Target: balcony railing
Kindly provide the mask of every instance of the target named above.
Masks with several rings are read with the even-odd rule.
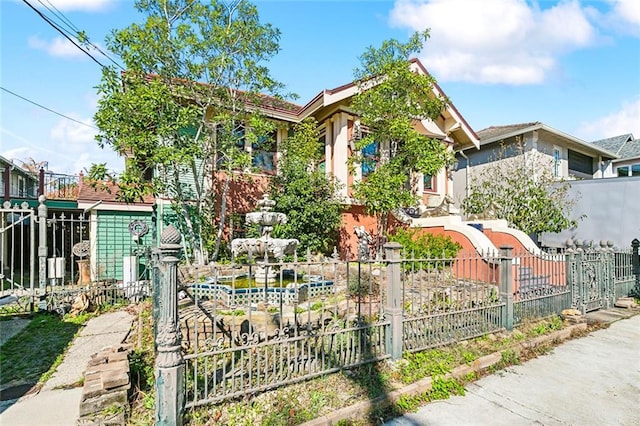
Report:
[[[79,188],[79,176],[75,175],[58,174],[49,172],[42,172],[40,175],[40,180],[42,187],[42,191],[47,199],[72,200],[77,199]]]

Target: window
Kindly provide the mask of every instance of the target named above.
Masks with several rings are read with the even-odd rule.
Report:
[[[317,170],[324,173],[326,172],[326,150],[325,152],[326,144],[326,134],[321,134],[318,140],[318,155]]]
[[[25,181],[24,177],[20,176],[17,177],[18,189],[18,194],[16,194],[20,197],[24,197],[27,195],[26,192],[26,188]]]
[[[589,156],[572,150],[568,150],[568,165],[569,170],[593,176],[593,158]]]
[[[617,177],[625,177],[629,176],[629,166],[621,166],[616,169],[617,173]]]
[[[617,177],[638,176],[640,176],[640,164],[632,164],[634,165],[629,165],[617,167],[616,172],[617,170]]]
[[[423,177],[423,191],[435,191],[436,189],[435,176],[428,174],[424,174]]]
[[[555,178],[560,178],[561,176],[561,148],[554,146],[553,151],[553,174]]]
[[[362,178],[365,178],[375,170],[377,166],[379,158],[379,143],[375,142],[368,145],[362,149],[362,157],[361,168]]]
[[[276,172],[276,142],[277,132],[273,130],[270,134],[260,137],[257,142],[252,145],[252,165],[262,172],[272,174]]]

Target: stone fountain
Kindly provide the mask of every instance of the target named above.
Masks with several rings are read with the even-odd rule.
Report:
[[[283,224],[287,222],[287,216],[283,213],[271,211],[276,203],[265,194],[263,198],[257,202],[259,210],[254,212],[248,213],[245,220],[246,224],[258,224],[261,236],[258,238],[240,238],[231,240],[231,250],[234,257],[246,253],[250,256],[256,256],[256,263],[257,267],[254,277],[257,282],[275,282],[277,275],[277,268],[274,263],[281,260],[287,255],[293,255],[299,242],[297,239],[286,239],[272,238],[271,235],[274,225],[279,224]]]

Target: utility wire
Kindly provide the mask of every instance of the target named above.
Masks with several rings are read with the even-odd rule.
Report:
[[[115,65],[124,71],[124,67],[113,59],[97,45],[90,40],[83,31],[82,31],[68,18],[48,0],[45,0],[49,5],[44,4],[42,0],[37,0],[41,5],[49,11],[65,25],[70,30],[65,30],[58,25],[59,28],[82,43],[86,43]],[[82,32],[87,40],[81,41],[78,36]]]
[[[46,110],[57,115],[67,119],[95,130],[100,130],[94,126],[65,115],[49,108],[42,105],[36,102],[26,98],[1,86],[0,85],[0,89],[27,102]]]
[[[79,45],[70,37],[54,23],[47,17],[33,6],[26,0],[22,0],[26,4],[51,26],[55,29],[80,50],[87,55],[95,62],[103,68],[106,66],[99,61],[90,53]]]

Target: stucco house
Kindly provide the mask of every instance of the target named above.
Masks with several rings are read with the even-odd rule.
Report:
[[[345,205],[343,216],[343,230],[339,248],[342,253],[348,249],[356,253],[357,239],[353,231],[355,225],[364,226],[371,234],[376,228],[374,218],[365,214],[363,208],[352,196],[352,188],[355,183],[366,177],[368,167],[357,163],[351,174],[347,163],[351,156],[356,154],[354,140],[359,131],[359,118],[351,106],[351,100],[359,88],[353,82],[335,88],[322,91],[303,106],[287,102],[264,106],[260,109],[268,117],[282,124],[273,135],[273,143],[269,150],[262,149],[257,151],[247,142],[242,148],[252,155],[254,169],[237,172],[251,177],[251,190],[247,191],[246,184],[234,182],[227,198],[227,207],[230,215],[237,218],[254,209],[257,201],[264,193],[269,177],[277,173],[278,147],[287,136],[289,127],[309,117],[314,117],[317,122],[321,140],[324,145],[324,155],[320,167],[340,184],[341,191],[338,195]],[[450,103],[435,120],[416,121],[415,127],[420,133],[440,140],[453,151],[479,148],[479,139],[454,104]],[[436,176],[413,176],[418,184],[412,188],[419,200],[418,213],[441,206],[446,197],[453,196],[453,184],[451,170],[442,169]],[[408,64],[414,72],[428,74],[419,60],[413,58]],[[432,89],[432,96],[447,97],[436,83]],[[225,177],[219,176],[218,182],[223,182]],[[383,145],[375,148],[385,150]]]
[[[633,134],[629,133],[609,138],[593,141],[592,144],[615,154],[619,157],[613,160],[613,175],[619,177],[636,176],[640,176],[640,139],[634,139]]]
[[[268,188],[269,179],[278,172],[278,162],[282,142],[288,137],[291,127],[310,117],[316,120],[324,155],[317,167],[337,181],[340,192],[337,196],[345,205],[339,251],[344,255],[348,250],[356,254],[357,238],[354,234],[354,226],[364,226],[372,235],[376,229],[375,218],[365,214],[362,206],[353,197],[352,186],[366,177],[370,165],[356,164],[350,171],[349,158],[358,154],[355,148],[355,140],[363,130],[359,124],[359,118],[351,106],[351,100],[358,90],[357,84],[353,82],[331,89],[322,90],[303,106],[262,95],[260,104],[256,106],[264,116],[276,123],[276,128],[270,136],[270,142],[255,146],[245,138],[238,141],[238,149],[245,151],[251,156],[252,168],[232,171],[233,177],[221,172],[212,179],[213,191],[219,197],[215,206],[220,206],[221,197],[225,194],[225,204],[229,239],[241,234],[245,214],[255,209],[257,202]],[[415,127],[421,134],[440,140],[452,151],[479,147],[479,139],[462,115],[451,102],[435,120],[415,120]],[[417,182],[412,188],[419,201],[418,206],[413,206],[418,214],[438,208],[453,195],[452,171],[443,169],[434,176],[407,176],[407,181]],[[160,216],[172,214],[170,194],[160,194],[156,201]],[[427,75],[427,71],[418,59],[411,59],[408,64],[412,71]],[[193,166],[199,168],[197,174],[206,177],[207,163],[210,159],[199,159]],[[187,187],[194,185],[194,174],[181,174],[181,183]],[[434,83],[430,96],[447,98],[442,89]],[[373,148],[381,158],[388,148],[381,144]],[[222,189],[228,180],[230,185],[227,191]],[[206,179],[199,184],[207,185]]]
[[[467,194],[469,184],[474,175],[496,161],[505,161],[523,155],[541,154],[543,161],[537,162],[551,168],[554,176],[560,179],[590,180],[615,176],[614,163],[619,157],[617,153],[594,143],[590,143],[540,122],[530,122],[499,126],[492,126],[477,132],[480,139],[479,149],[469,148],[461,150],[456,154],[458,165],[453,174],[454,196],[456,203],[460,203]]]

